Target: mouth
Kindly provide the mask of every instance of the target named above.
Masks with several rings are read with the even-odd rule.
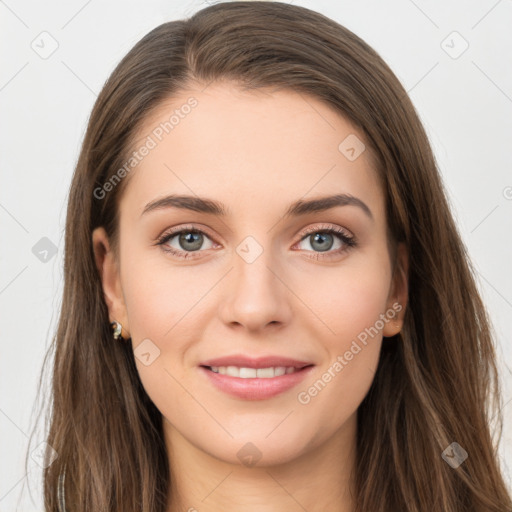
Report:
[[[256,368],[249,367],[227,366],[201,366],[217,374],[246,379],[262,378],[267,379],[287,375],[298,372],[313,365],[312,364],[308,365],[307,364],[299,367],[291,366],[287,367],[283,366]]]
[[[300,366],[284,366],[255,368],[239,366],[218,366],[200,365],[199,368],[202,373],[216,389],[231,396],[244,400],[262,400],[271,398],[287,391],[298,385],[314,368],[315,364],[305,364]]]

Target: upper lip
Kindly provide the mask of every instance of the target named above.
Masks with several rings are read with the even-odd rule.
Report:
[[[258,368],[279,367],[294,367],[299,369],[313,364],[314,363],[294,359],[282,356],[266,356],[255,358],[240,354],[226,356],[212,359],[200,363],[200,366],[216,367],[231,366],[251,368],[258,369]]]

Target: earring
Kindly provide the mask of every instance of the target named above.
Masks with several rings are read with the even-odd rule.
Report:
[[[121,342],[123,339],[121,335],[122,331],[122,326],[120,322],[115,321],[110,323],[110,325],[113,331],[113,337],[115,340],[119,340],[120,338]]]

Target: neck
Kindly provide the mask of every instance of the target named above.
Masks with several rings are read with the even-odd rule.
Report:
[[[279,464],[265,465],[260,461],[253,466],[229,463],[214,457],[187,441],[167,420],[163,421],[171,471],[171,496],[168,512],[233,512],[243,510],[247,512],[280,512],[284,510],[292,512],[316,511],[329,512],[353,512],[354,504],[351,491],[354,482],[352,473],[355,462],[356,418],[356,413],[331,438],[308,451],[304,451],[291,460]]]

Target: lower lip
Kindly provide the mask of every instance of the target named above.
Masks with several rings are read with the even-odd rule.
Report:
[[[271,398],[292,388],[300,382],[310,373],[314,366],[309,366],[292,373],[270,378],[242,378],[219,374],[212,371],[205,367],[199,367],[200,369],[218,389],[230,395],[247,400],[261,400]]]

